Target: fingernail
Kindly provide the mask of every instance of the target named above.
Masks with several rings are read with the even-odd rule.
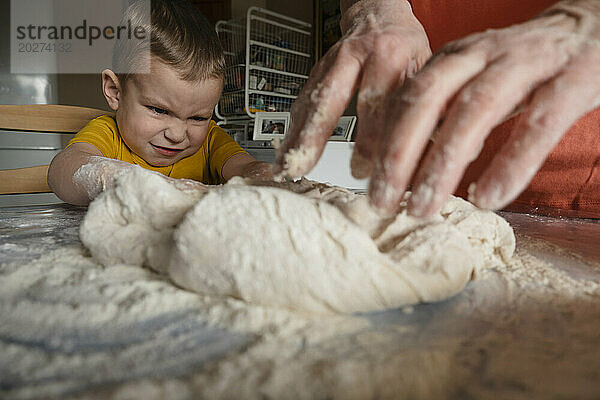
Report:
[[[359,151],[355,148],[352,154],[351,163],[350,162],[351,168],[352,176],[357,179],[363,179],[367,177],[371,174],[372,166],[370,160],[362,155]]]
[[[384,180],[383,177],[376,177],[371,180],[369,187],[369,194],[370,204],[381,217],[391,217],[395,212],[400,194],[398,190]]]
[[[271,144],[272,146],[275,150],[277,152],[280,148],[282,144],[282,140],[279,138],[274,138],[271,140]]]
[[[434,200],[435,192],[432,186],[422,183],[416,187],[409,198],[408,209],[409,214],[416,217],[423,217],[428,216],[428,212],[430,209]]]
[[[484,188],[475,186],[473,190],[469,194],[469,200],[479,207],[486,209],[496,209],[503,205],[505,194],[503,185],[499,182],[493,181],[486,184]]]
[[[284,174],[288,177],[293,178],[299,178],[310,170],[314,166],[318,151],[315,147],[310,147],[302,145],[301,147],[288,149],[286,153],[281,156],[282,161],[277,165],[281,165],[279,173]]]
[[[472,203],[476,203],[475,197],[475,193],[477,190],[477,184],[475,183],[471,183],[468,188],[467,190],[467,194],[468,194],[467,200]]]

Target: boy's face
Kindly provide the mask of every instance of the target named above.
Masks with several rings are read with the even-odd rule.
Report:
[[[222,80],[216,79],[189,82],[182,80],[174,69],[153,58],[151,66],[151,74],[135,75],[126,82],[124,90],[121,94],[116,112],[117,123],[123,140],[132,151],[153,166],[168,166],[197,152],[204,142],[207,135],[209,123],[214,108],[219,99],[222,88]]]

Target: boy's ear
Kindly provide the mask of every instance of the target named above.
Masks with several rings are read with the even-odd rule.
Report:
[[[106,69],[102,71],[102,90],[105,97],[110,108],[115,111],[118,109],[119,103],[121,99],[122,92],[119,80],[115,73],[111,69]]]

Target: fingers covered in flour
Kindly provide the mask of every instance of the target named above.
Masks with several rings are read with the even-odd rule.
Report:
[[[407,38],[410,34],[392,30],[373,35],[371,47],[373,52],[366,61],[363,70],[357,100],[357,107],[358,119],[354,150],[351,161],[351,169],[353,176],[359,179],[368,177],[372,170],[373,156],[377,154],[377,150],[386,127],[388,117],[386,103],[388,98],[400,89],[407,78],[414,76],[419,67],[424,65],[430,54],[427,47],[423,45],[421,54],[412,54],[414,48],[407,45]],[[412,30],[412,35],[418,36],[418,31]],[[418,38],[412,41],[417,42]]]
[[[527,185],[544,161],[547,155],[561,139],[565,131],[586,113],[600,105],[600,49],[590,52],[585,52],[558,76],[538,88],[533,95],[526,112],[520,117],[514,130],[507,142],[494,158],[489,166],[472,189],[470,200],[484,208],[495,209],[500,208],[511,202]]]
[[[486,59],[478,53],[467,56],[442,54],[433,59],[415,78],[410,80],[399,95],[390,97],[386,103],[387,127],[381,138],[381,142],[376,155],[369,190],[372,204],[384,214],[389,214],[395,212],[403,196],[405,189],[438,122],[442,117],[448,101],[464,83],[484,68]]]
[[[406,186],[412,181],[414,190],[409,203],[409,212],[424,217],[434,214],[458,185],[467,166],[479,153],[488,133],[516,109],[524,110],[524,116],[511,137],[472,190],[472,199],[482,207],[497,208],[505,205],[523,190],[558,141],[577,119],[598,105],[599,80],[598,59],[600,52],[600,7],[593,7],[591,2],[583,0],[560,4],[534,20],[501,30],[492,30],[470,36],[447,45],[401,91],[396,101],[391,101],[386,114],[391,116],[376,156],[370,184],[371,203],[384,214],[393,213],[401,202]],[[430,139],[433,143],[425,150]]]
[[[404,1],[383,1],[363,0],[344,10],[341,25],[345,35],[314,68],[308,81],[292,108],[290,129],[276,157],[274,171],[288,177],[297,177],[309,171],[318,160],[326,143],[355,92],[359,88],[358,103],[357,150],[352,162],[354,173],[359,176],[368,174],[370,157],[379,140],[379,134],[384,130],[385,118],[378,118],[381,114],[381,101],[401,85],[406,76],[411,74],[428,59],[431,54],[424,30],[413,15],[409,4]]]
[[[409,208],[412,214],[418,216],[430,215],[440,209],[449,196],[457,187],[468,164],[478,156],[490,131],[497,125],[529,95],[530,85],[544,80],[553,72],[552,67],[548,68],[540,60],[530,59],[521,61],[502,58],[487,65],[485,69],[461,88],[454,98],[445,114],[444,119],[436,131],[435,138],[414,179],[414,190],[409,202]]]
[[[274,173],[280,173],[286,177],[296,178],[305,174],[315,165],[328,139],[350,100],[360,73],[360,64],[350,48],[346,45],[339,44],[314,69],[310,78],[292,107],[290,127],[285,139],[277,151],[274,169]]]

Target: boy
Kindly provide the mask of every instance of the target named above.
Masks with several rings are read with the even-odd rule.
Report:
[[[135,164],[162,174],[176,185],[199,186],[223,183],[234,176],[256,177],[271,180],[271,166],[253,158],[211,120],[212,113],[222,91],[225,67],[224,56],[216,34],[206,19],[187,1],[152,0],[151,26],[144,26],[146,32],[150,32],[150,60],[145,59],[140,46],[135,46],[125,39],[116,43],[113,64],[117,71],[128,71],[144,62],[150,62],[150,74],[117,74],[109,69],[102,71],[102,90],[110,108],[116,112],[115,118],[104,116],[94,119],[71,140],[66,148],[53,159],[48,172],[48,183],[59,198],[71,204],[86,205],[105,188],[111,185],[115,175]],[[135,3],[126,10],[124,19],[141,25],[142,3]]]

